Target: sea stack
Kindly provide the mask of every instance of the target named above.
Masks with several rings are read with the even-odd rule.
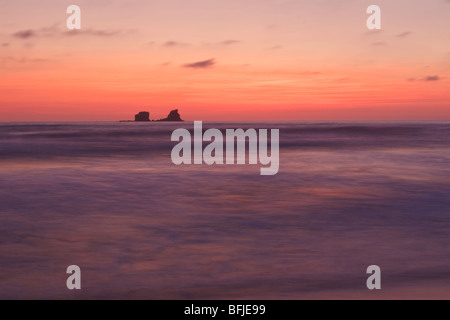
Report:
[[[159,121],[184,121],[181,118],[179,112],[178,114],[178,109],[176,109],[171,111],[170,111],[169,115],[166,118],[158,120]]]
[[[150,121],[149,116],[149,112],[143,111],[144,112],[139,112],[139,113],[135,115],[135,121]]]

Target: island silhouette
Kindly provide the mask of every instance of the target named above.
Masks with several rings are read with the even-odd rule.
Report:
[[[170,111],[169,115],[166,118],[158,120],[156,121],[184,121],[181,118],[180,114],[178,113],[178,109],[176,109],[171,111]]]
[[[135,115],[135,121],[150,121],[149,116],[149,112],[143,111]]]
[[[156,120],[151,120],[150,117],[150,113],[147,111],[142,111],[135,115],[135,119],[134,122],[140,122],[165,121],[183,121],[178,111],[178,109],[171,110],[167,117],[162,119]],[[119,122],[133,122],[132,120],[122,120]]]

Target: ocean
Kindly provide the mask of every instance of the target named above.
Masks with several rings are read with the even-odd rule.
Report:
[[[170,141],[172,130],[183,127],[192,131],[194,123],[70,122],[64,123],[0,123],[0,299],[281,299],[450,298],[450,122],[283,122],[277,123],[203,122],[204,129],[253,128],[280,129],[280,162],[278,174],[271,176],[260,176],[260,165],[173,165],[170,154],[175,142]],[[81,290],[68,290],[66,268],[77,264],[81,269]],[[377,264],[381,269],[381,290],[368,290],[366,268]]]

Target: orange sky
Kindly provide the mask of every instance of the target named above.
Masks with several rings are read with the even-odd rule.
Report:
[[[141,0],[39,1],[0,1],[0,121],[76,121],[132,119],[138,111],[149,110],[152,118],[164,118],[171,109],[178,108],[183,118],[192,120],[450,120],[450,0],[412,1],[398,0],[394,1],[328,0],[307,1],[293,0],[190,0],[145,1]],[[82,30],[68,34],[66,26],[66,8],[71,4],[80,5],[82,14]],[[382,10],[382,31],[369,31],[366,27],[366,8],[371,4],[378,4]]]

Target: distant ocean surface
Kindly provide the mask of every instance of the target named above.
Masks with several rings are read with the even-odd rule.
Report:
[[[203,123],[203,128],[280,128],[280,169],[276,176],[260,176],[260,165],[174,165],[171,160],[171,132],[180,126],[193,130],[193,123],[138,123],[90,122],[86,123],[0,123],[0,299],[76,298],[137,299],[291,299],[314,298],[450,298],[450,123],[402,122],[344,123],[316,122],[250,123]],[[366,288],[366,270],[369,265],[380,265],[382,273],[382,290],[374,293]],[[66,288],[66,267],[77,264],[82,270],[82,290],[70,291]]]

